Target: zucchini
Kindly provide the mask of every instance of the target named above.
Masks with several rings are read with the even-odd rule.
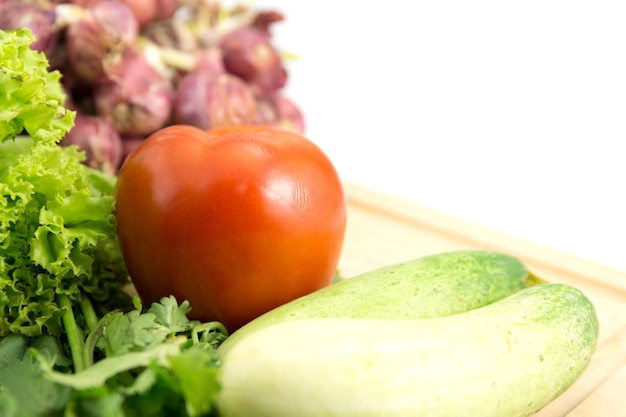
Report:
[[[529,273],[523,264],[516,258],[503,253],[476,250],[445,252],[381,268],[338,282],[276,308],[252,321],[233,333],[220,347],[221,352],[227,350],[245,336],[258,330],[280,322],[312,318],[326,318],[333,317],[387,319],[416,319],[445,316],[462,312],[489,304],[524,288],[543,281]]]
[[[480,308],[445,317],[413,320],[392,320],[336,318],[307,319],[283,322],[258,331],[241,340],[223,356],[219,376],[222,388],[218,396],[218,407],[221,417],[380,417],[418,416],[423,417],[528,417],[539,410],[567,389],[581,374],[588,364],[597,343],[598,323],[593,305],[579,290],[564,284],[543,284],[521,290],[501,300]]]

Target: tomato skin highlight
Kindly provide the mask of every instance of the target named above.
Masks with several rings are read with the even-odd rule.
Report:
[[[293,132],[266,126],[240,126],[203,131],[190,126],[178,125],[165,128],[152,135],[130,154],[120,170],[116,187],[116,212],[120,242],[131,278],[144,304],[157,301],[164,296],[174,295],[179,301],[189,300],[192,310],[190,317],[204,321],[220,320],[231,332],[254,318],[271,309],[329,284],[334,276],[342,249],[346,224],[346,200],[340,179],[330,160],[313,142]]]

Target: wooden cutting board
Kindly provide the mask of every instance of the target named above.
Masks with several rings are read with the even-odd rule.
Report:
[[[578,381],[566,392],[538,413],[535,417],[609,417],[626,416],[626,273],[597,264],[492,230],[351,184],[345,184],[348,200],[348,224],[344,249],[339,267],[340,273],[347,278],[372,269],[444,251],[473,249],[497,250],[517,257],[535,274],[549,281],[566,283],[577,287],[589,297],[596,307],[600,323],[600,336],[596,351],[588,368]]]

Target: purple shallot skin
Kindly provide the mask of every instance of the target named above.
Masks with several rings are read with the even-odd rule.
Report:
[[[283,19],[282,15],[276,12],[271,11],[258,13],[253,22],[249,25],[238,27],[224,34],[219,41],[219,46],[223,54],[225,67],[228,72],[237,76],[255,88],[256,94],[272,94],[284,87],[287,81],[287,72],[282,63],[281,56],[271,42],[270,25]]]
[[[35,39],[31,46],[32,49],[43,53],[48,56],[52,55],[59,39],[59,31],[56,24],[56,15],[54,8],[32,3],[26,3],[15,0],[9,1],[0,1],[0,30],[13,30],[25,27],[30,29],[33,34]]]
[[[76,145],[81,150],[85,152],[86,158],[85,164],[90,167],[112,175],[116,173],[122,159],[122,141],[117,131],[105,118],[97,116],[88,116],[77,113],[75,121],[74,127],[65,135],[60,144],[64,146]]]
[[[256,114],[256,100],[252,89],[243,81],[237,77],[226,72],[223,66],[221,52],[215,48],[199,54],[195,68],[180,79],[177,85],[177,91],[174,101],[174,122],[184,124],[190,124],[203,129],[236,124],[248,124],[253,122]]]
[[[90,83],[102,82],[106,75],[106,66],[119,59],[119,54],[123,52],[125,48],[135,44],[139,33],[139,24],[131,9],[123,3],[115,0],[102,0],[85,10],[81,18],[67,26],[66,37],[67,59],[74,73],[85,82]]]
[[[171,80],[151,66],[146,57],[139,51],[129,47],[124,52],[120,61],[114,66],[107,68],[107,75],[108,81],[100,84],[94,89],[94,101],[97,114],[106,118],[117,130],[122,135],[147,135],[163,127],[170,122],[172,109],[173,89]]]

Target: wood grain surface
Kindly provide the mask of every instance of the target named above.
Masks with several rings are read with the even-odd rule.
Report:
[[[501,251],[517,257],[535,274],[549,281],[566,283],[576,286],[590,298],[596,308],[600,324],[600,333],[598,346],[589,366],[579,380],[566,392],[538,413],[535,417],[609,417],[626,416],[626,273],[533,243],[526,241],[456,218],[351,184],[345,184],[348,200],[348,225],[345,244],[339,267],[341,275],[348,277],[379,267],[412,259],[426,255],[452,250],[481,249]]]

